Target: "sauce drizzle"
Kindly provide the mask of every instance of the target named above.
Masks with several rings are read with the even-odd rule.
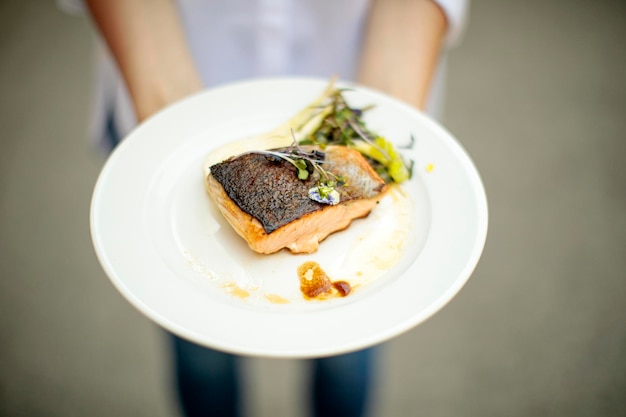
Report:
[[[346,297],[351,291],[351,287],[349,283],[345,281],[337,281],[333,282],[330,278],[317,262],[311,261],[307,261],[298,267],[298,274],[300,281],[300,289],[305,299],[326,299],[334,297]]]

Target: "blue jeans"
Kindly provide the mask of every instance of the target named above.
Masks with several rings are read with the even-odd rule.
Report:
[[[241,417],[240,405],[239,368],[240,357],[206,348],[172,335],[172,339],[176,385],[181,406],[187,417]],[[312,368],[312,396],[311,401],[312,415],[316,417],[361,417],[365,414],[373,384],[375,363],[378,355],[376,347],[356,352],[337,356],[309,360]]]

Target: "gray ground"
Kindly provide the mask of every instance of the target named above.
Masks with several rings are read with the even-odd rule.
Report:
[[[474,0],[466,41],[452,53],[446,126],[464,143],[482,173],[490,203],[490,231],[483,258],[471,280],[451,304],[429,321],[388,344],[384,377],[375,416],[619,416],[626,408],[626,145],[626,3],[620,0],[556,1]],[[51,1],[1,1],[0,7],[0,213],[0,416],[177,416],[169,390],[166,347],[160,330],[126,303],[101,272],[91,248],[88,226],[89,197],[103,160],[86,144],[84,135],[89,93],[93,36],[88,20],[59,13]],[[248,406],[251,416],[302,416],[302,365],[291,361],[255,360],[249,362],[250,376]]]

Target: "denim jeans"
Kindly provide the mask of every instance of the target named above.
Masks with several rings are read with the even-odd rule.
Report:
[[[234,355],[206,348],[172,335],[172,345],[174,357],[174,369],[178,394],[181,407],[187,417],[241,417],[240,398],[240,358]],[[318,417],[360,417],[364,415],[372,389],[377,351],[376,347],[332,357],[310,359],[311,371],[311,415]]]

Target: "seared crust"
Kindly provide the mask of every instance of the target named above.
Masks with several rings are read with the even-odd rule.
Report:
[[[341,202],[334,206],[318,203],[308,198],[308,191],[315,183],[315,178],[304,181],[298,180],[293,165],[273,162],[262,155],[250,154],[237,165],[230,161],[214,165],[206,176],[207,191],[226,219],[239,235],[243,237],[254,251],[267,254],[287,248],[294,253],[311,253],[316,251],[320,242],[330,234],[348,227],[352,220],[367,216],[372,209],[386,192],[388,188],[359,152],[342,146],[327,147],[325,169],[342,176],[347,180],[346,185],[337,188],[341,196]]]
[[[242,210],[258,220],[262,225],[266,233],[271,233],[277,229],[305,215],[321,209],[325,205],[308,198],[308,190],[315,185],[316,180],[312,174],[307,180],[298,180],[296,168],[285,160],[272,158],[258,153],[251,153],[211,166],[211,174],[222,186],[227,194],[237,205]]]

